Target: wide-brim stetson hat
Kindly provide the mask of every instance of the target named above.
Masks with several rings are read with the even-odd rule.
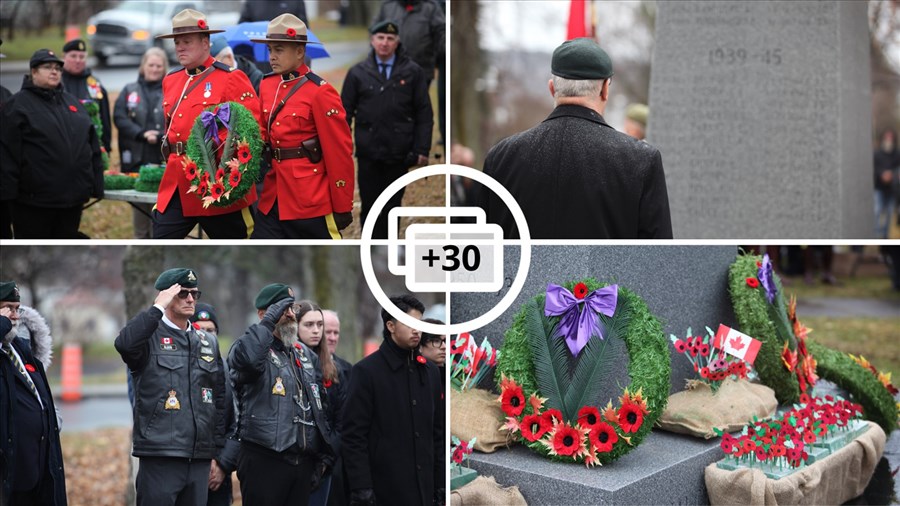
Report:
[[[198,11],[191,9],[184,9],[175,15],[172,19],[172,33],[168,34],[159,35],[155,37],[156,39],[173,38],[178,36],[196,33],[201,34],[211,34],[224,32],[226,30],[214,30],[209,28],[204,14]]]
[[[321,43],[313,41],[309,41],[307,35],[307,28],[304,22],[294,15],[286,13],[278,16],[269,22],[265,39],[250,39],[253,43],[267,43],[286,42],[310,44],[317,44],[321,45]]]

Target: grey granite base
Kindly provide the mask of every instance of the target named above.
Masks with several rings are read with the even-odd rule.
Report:
[[[669,433],[656,429],[637,448],[613,463],[589,469],[583,465],[552,462],[520,445],[491,454],[474,453],[470,458],[470,465],[482,475],[494,477],[501,486],[517,485],[529,505],[666,504],[709,504],[704,479],[704,467],[724,457],[717,438],[706,440]]]

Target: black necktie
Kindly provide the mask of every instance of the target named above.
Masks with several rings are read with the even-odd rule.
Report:
[[[387,73],[387,69],[388,65],[383,63],[379,65],[382,67],[380,72],[382,77],[386,80],[388,79]]]

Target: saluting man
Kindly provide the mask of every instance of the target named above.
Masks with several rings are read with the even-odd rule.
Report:
[[[152,306],[131,319],[116,338],[115,346],[134,378],[133,437],[133,454],[141,460],[136,481],[137,506],[146,505],[207,504],[211,459],[217,458],[225,443],[226,417],[225,370],[215,335],[194,328],[188,319],[194,315],[200,294],[197,277],[193,269],[175,268],[162,272],[154,284],[159,292]]]
[[[311,71],[304,62],[307,39],[307,26],[293,14],[282,14],[269,23],[265,39],[250,39],[254,42],[268,44],[273,72],[267,75],[260,84],[263,136],[272,158],[272,168],[265,176],[253,238],[268,239],[341,239],[340,231],[352,223],[354,176],[351,134],[339,95],[333,87]]]
[[[193,9],[184,9],[173,17],[173,33],[157,36],[157,38],[174,38],[178,61],[182,65],[172,70],[163,80],[163,108],[165,113],[166,125],[162,146],[166,169],[159,189],[154,218],[153,237],[159,239],[183,239],[198,223],[212,239],[239,239],[249,237],[253,230],[253,221],[249,207],[257,198],[255,188],[251,188],[245,197],[231,206],[203,208],[201,199],[193,195],[186,195],[191,183],[184,175],[184,154],[192,128],[196,119],[207,107],[232,101],[243,105],[259,120],[259,104],[251,83],[243,72],[233,71],[226,65],[216,61],[210,54],[210,34],[224,31],[209,29],[204,14]]]

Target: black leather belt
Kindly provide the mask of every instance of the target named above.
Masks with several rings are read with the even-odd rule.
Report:
[[[183,142],[180,141],[174,144],[174,150],[168,142],[164,142],[162,145],[162,152],[164,160],[167,160],[169,156],[172,152],[179,156],[183,155],[185,152],[185,146]]]
[[[309,157],[306,149],[302,148],[274,148],[271,150],[273,159],[280,162],[281,160],[304,158]]]

